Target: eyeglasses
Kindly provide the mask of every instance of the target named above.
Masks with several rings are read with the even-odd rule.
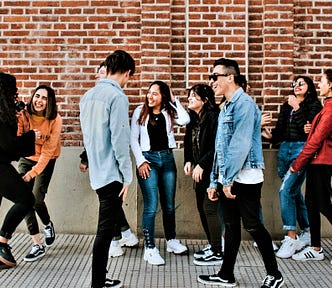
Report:
[[[209,76],[209,80],[217,81],[217,80],[219,76],[222,77],[226,77],[230,75],[231,74],[222,74],[214,73],[210,75]]]
[[[298,82],[294,81],[291,86],[293,87],[291,88],[295,88],[297,85],[300,86],[300,87],[305,85],[307,83],[304,81],[300,81]]]

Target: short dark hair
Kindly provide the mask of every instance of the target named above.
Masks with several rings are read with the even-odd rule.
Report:
[[[116,50],[106,58],[105,63],[106,68],[108,73],[110,72],[112,75],[118,73],[124,73],[130,70],[130,76],[134,75],[135,69],[135,62],[131,55],[125,51],[121,50]]]
[[[43,113],[43,115],[46,119],[51,120],[55,119],[57,116],[57,112],[58,112],[57,108],[55,92],[52,88],[46,85],[39,85],[34,91],[27,104],[27,109],[30,115],[31,114],[35,114],[36,112],[33,106],[32,101],[33,98],[37,91],[41,89],[45,89],[47,92],[47,105],[45,110]]]
[[[213,67],[220,65],[225,67],[225,73],[229,74],[234,76],[234,82],[240,86],[242,86],[243,82],[243,79],[241,75],[239,67],[237,61],[230,59],[224,58],[220,58],[214,61]]]

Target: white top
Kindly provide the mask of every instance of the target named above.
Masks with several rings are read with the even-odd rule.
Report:
[[[139,125],[138,121],[143,105],[139,105],[134,111],[131,122],[131,137],[130,141],[131,149],[134,155],[136,162],[136,166],[138,167],[145,162],[147,162],[142,152],[149,151],[150,149],[150,140],[148,132],[147,126],[149,119],[149,114],[146,120],[144,125]],[[174,119],[174,123],[172,123],[170,115],[164,109],[160,112],[164,115],[166,122],[166,129],[168,140],[168,148],[176,148],[176,143],[174,135],[173,124],[181,125],[185,125],[190,122],[190,118],[187,112],[181,104],[177,98],[174,104],[170,103],[176,110],[177,114],[177,118]]]

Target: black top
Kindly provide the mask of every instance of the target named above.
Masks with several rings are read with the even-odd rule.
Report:
[[[272,130],[272,138],[271,142],[274,144],[278,144],[283,141],[292,142],[306,142],[308,134],[304,133],[304,126],[307,122],[311,123],[316,114],[322,109],[321,103],[317,100],[314,102],[309,104],[302,102],[299,109],[295,112],[292,107],[287,102],[282,105],[281,109],[275,129]]]
[[[163,114],[161,113],[159,114],[153,114],[153,119],[156,125],[152,125],[149,120],[149,122],[147,126],[147,128],[150,140],[150,151],[159,151],[169,149],[168,142],[168,140],[166,128],[166,120]]]
[[[191,162],[195,167],[198,163],[203,170],[204,168],[201,184],[206,186],[210,181],[210,173],[212,169],[213,160],[215,147],[215,138],[217,129],[218,121],[218,111],[211,111],[207,112],[205,119],[201,121],[196,113],[191,111],[190,116],[190,123],[186,127],[186,131],[184,139],[184,162]]]
[[[17,161],[20,157],[24,157],[31,156],[35,154],[35,133],[33,130],[29,131],[21,136],[17,136],[17,127],[10,127],[4,124],[0,124],[0,163],[6,163],[8,164],[13,161]]]

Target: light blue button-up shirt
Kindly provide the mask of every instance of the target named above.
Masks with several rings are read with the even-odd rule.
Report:
[[[117,181],[127,185],[131,184],[132,178],[132,165],[130,157],[130,131],[128,109],[129,101],[119,84],[115,81],[107,79],[102,79],[97,82],[96,86],[87,91],[80,101],[80,118],[84,144],[87,154],[89,162],[89,174],[91,186],[94,190],[105,186],[110,183]]]

